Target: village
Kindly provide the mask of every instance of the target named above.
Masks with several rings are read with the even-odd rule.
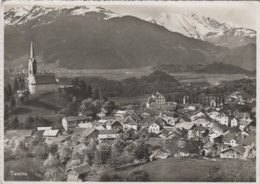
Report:
[[[32,128],[35,120],[26,120],[27,125],[21,127],[18,120],[5,123],[5,158],[11,159],[38,158],[44,162],[43,178],[39,180],[64,181],[149,181],[148,172],[141,170],[133,171],[128,177],[123,179],[112,173],[124,168],[139,166],[153,161],[175,157],[181,160],[185,158],[198,158],[206,160],[227,159],[244,160],[256,158],[256,123],[255,106],[256,100],[254,96],[250,96],[238,91],[233,92],[226,96],[219,96],[209,95],[202,98],[201,102],[192,102],[191,97],[186,94],[176,101],[167,101],[163,94],[158,91],[153,92],[142,105],[137,106],[128,104],[115,104],[107,99],[101,98],[97,89],[87,88],[85,83],[76,79],[69,85],[59,84],[53,75],[37,75],[37,64],[34,57],[33,44],[31,46],[30,59],[28,65],[28,88],[16,90],[17,87],[13,87],[14,95],[8,95],[10,112],[15,105],[15,98],[21,105],[32,102],[33,96],[44,98],[45,93],[61,95],[65,93],[71,102],[62,110],[55,113],[63,117],[56,123],[60,126],[41,126],[41,119],[36,127]],[[251,106],[252,108],[237,109],[236,105],[244,107]],[[136,174],[143,176],[134,180]],[[19,84],[25,85],[22,78]],[[5,92],[7,96],[8,87]],[[77,91],[70,94],[72,90]]]
[[[237,159],[256,158],[256,127],[252,124],[253,120],[248,112],[226,111],[222,109],[223,103],[217,103],[215,99],[211,99],[209,106],[201,106],[190,104],[185,104],[185,98],[184,96],[182,107],[177,109],[177,103],[173,102],[166,102],[162,94],[155,91],[147,100],[145,109],[137,109],[113,110],[108,117],[107,112],[104,108],[97,114],[98,118],[93,119],[93,112],[89,110],[78,112],[78,116],[68,116],[63,118],[61,122],[63,129],[54,129],[51,127],[37,127],[37,129],[7,130],[5,133],[5,139],[6,143],[15,137],[24,137],[27,139],[33,139],[41,134],[47,145],[58,145],[59,147],[76,137],[83,140],[88,143],[93,140],[100,144],[106,143],[111,145],[118,140],[122,139],[126,140],[126,144],[131,144],[141,135],[149,136],[149,141],[153,145],[157,144],[158,149],[151,151],[149,156],[149,160],[164,159],[170,156],[177,157],[192,157],[196,156],[213,159],[217,157],[224,159],[228,158]],[[67,170],[67,181],[81,181],[83,176],[91,171],[91,167],[87,162],[81,163]],[[178,152],[172,152],[166,149],[160,148],[161,144],[165,144],[169,140],[174,140],[178,141]],[[246,100],[237,92],[227,97],[227,103],[242,103]],[[181,149],[185,147],[181,142],[186,142],[190,140],[194,140],[202,143],[194,149],[198,150]]]

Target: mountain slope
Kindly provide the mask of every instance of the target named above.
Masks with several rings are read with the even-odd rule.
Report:
[[[251,29],[234,27],[226,23],[221,23],[214,19],[208,17],[200,16],[195,13],[181,14],[171,13],[173,14],[162,13],[159,17],[155,18],[148,17],[147,21],[148,21],[162,26],[173,32],[177,32],[182,34],[186,36],[202,40],[207,41],[216,45],[230,47],[228,48],[233,48],[239,46],[246,45],[250,43],[256,43],[256,31]]]
[[[33,9],[35,16],[38,9],[40,14],[37,18],[29,19],[33,13],[32,12],[23,15],[27,21],[20,23],[19,22],[5,25],[5,66],[16,66],[23,65],[26,69],[28,61],[23,58],[28,58],[31,39],[33,39],[36,56],[39,66],[45,67],[46,66],[73,69],[90,69],[127,68],[135,68],[147,66],[155,66],[159,64],[170,64],[195,63],[208,64],[216,62],[237,62],[242,65],[246,61],[252,63],[247,66],[255,66],[255,58],[242,53],[238,53],[229,49],[215,46],[207,42],[191,38],[186,37],[178,33],[171,32],[161,26],[144,21],[135,17],[129,16],[109,18],[106,10],[101,11],[90,11],[77,15],[70,13],[75,10],[82,11],[80,6],[73,9],[54,9],[46,13],[42,14],[41,8],[36,7]],[[248,52],[255,56],[255,49],[250,47]],[[8,12],[4,16],[9,20]],[[114,15],[110,11],[110,15]]]
[[[202,69],[198,70],[198,72],[203,73],[220,74],[243,74],[250,75],[254,73],[247,70],[243,69],[240,67],[228,64],[220,63],[214,63],[212,64],[211,64]]]

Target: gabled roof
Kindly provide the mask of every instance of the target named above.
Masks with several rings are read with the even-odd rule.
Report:
[[[59,131],[59,129],[55,130],[45,130],[43,134],[43,136],[51,136],[49,137],[53,136],[57,136],[57,135]]]
[[[249,136],[248,136],[243,139],[242,138],[241,144],[245,146],[250,145],[253,143],[256,145],[256,136],[251,135]]]
[[[86,128],[76,127],[73,133],[74,134],[81,135],[82,133]]]
[[[191,119],[184,115],[185,116],[180,117],[180,119],[184,120],[186,122],[191,122]]]
[[[12,139],[12,137],[28,137],[32,136],[33,130],[31,129],[21,129],[19,130],[7,130],[5,133],[5,138],[10,139]]]
[[[201,131],[206,131],[208,129],[203,126],[198,126],[200,127],[196,127],[195,130],[198,131],[203,132]]]
[[[167,136],[171,133],[165,129],[164,129],[162,130],[157,134],[159,135],[160,134],[164,134],[162,135]]]
[[[103,115],[102,120],[114,120],[118,118],[115,116],[104,116]]]
[[[242,146],[241,145],[231,148],[232,149],[240,153],[240,154],[244,154],[245,150],[246,149]]]
[[[131,116],[128,116],[123,123],[123,124],[136,125],[137,125],[137,124]]]
[[[169,132],[174,132],[176,129],[177,128],[171,127],[165,127],[163,128]]]
[[[118,124],[122,125],[123,124],[116,120],[109,120],[106,124],[106,125],[110,125],[111,126],[117,123]]]
[[[147,126],[149,127],[154,124],[159,125],[157,126],[162,126],[160,125],[162,124],[157,121],[155,121],[151,123]]]
[[[242,131],[238,128],[240,127],[235,126],[230,128],[229,129],[230,133],[237,133]]]
[[[33,80],[32,80],[31,84],[56,84],[57,82],[54,76],[52,75],[47,75],[45,76],[34,76]]]
[[[100,134],[118,134],[118,130],[99,130]]]
[[[94,121],[90,123],[94,126],[96,126],[102,125],[104,124],[98,121]]]
[[[84,137],[88,137],[90,135],[94,132],[100,132],[98,130],[89,128],[86,128],[82,133],[81,135]]]
[[[208,142],[203,145],[203,149],[209,149],[215,144],[212,142]]]
[[[57,137],[52,141],[57,143],[70,139],[71,137],[71,135],[66,135],[68,136],[63,136]]]
[[[82,116],[67,116],[69,117],[65,117],[65,118],[68,122],[73,121],[80,121],[90,119],[90,117]]]
[[[216,121],[215,121],[212,123],[216,125],[216,126],[224,131],[228,130],[228,127],[225,125],[223,125]]]
[[[229,141],[237,136],[235,133],[228,133],[225,135],[224,136],[222,140],[222,142],[229,142]]]
[[[195,124],[194,122],[182,122],[184,123],[180,123],[176,124],[176,127],[179,128],[185,128],[183,129],[189,130],[197,126]]]
[[[72,170],[73,171],[79,176],[79,175],[84,174],[91,171],[92,169],[90,165],[86,163],[87,164],[85,164],[78,166],[72,168],[67,170],[68,171]]]

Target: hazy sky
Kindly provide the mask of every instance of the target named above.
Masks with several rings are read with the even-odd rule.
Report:
[[[110,2],[84,2],[84,5],[91,5],[103,7],[121,15],[132,15],[140,18],[145,19],[149,17],[155,17],[159,16],[162,12],[169,13],[185,13],[194,12],[200,15],[213,18],[221,22],[231,22],[236,25],[240,25],[243,27],[250,28],[256,30],[256,13],[260,8],[255,6],[255,2],[237,1],[218,1],[220,2],[213,1],[209,2],[203,1],[198,1],[192,2],[182,1],[168,2],[170,1],[157,2],[159,1],[148,2],[144,1],[140,2],[133,1],[129,2],[124,1]],[[47,2],[37,2],[37,4],[47,6],[60,6],[56,4],[46,5]],[[6,2],[5,11],[10,9],[14,5],[10,6],[6,5],[11,2]],[[78,6],[80,2],[73,2],[69,4],[77,3]]]

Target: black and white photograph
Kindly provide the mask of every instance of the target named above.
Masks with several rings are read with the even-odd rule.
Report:
[[[249,182],[256,183],[256,141],[257,45],[257,15],[260,9],[259,2],[249,1],[189,1],[141,2],[134,1],[96,2],[92,1],[56,2],[41,2],[6,1],[2,3],[3,27],[3,90],[2,149],[4,154],[2,164],[4,181],[11,182],[48,182],[52,181],[59,182]]]

